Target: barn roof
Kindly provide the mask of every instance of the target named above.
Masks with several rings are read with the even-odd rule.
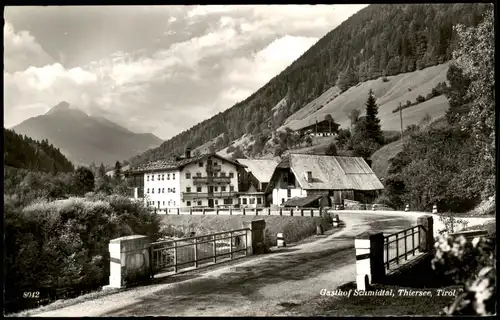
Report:
[[[324,196],[318,195],[311,195],[313,196],[300,197],[296,197],[292,198],[285,202],[283,204],[284,207],[306,207],[309,205],[322,198]]]
[[[278,163],[276,160],[270,159],[236,159],[236,161],[246,166],[247,167],[247,171],[252,173],[259,182],[264,183],[269,182],[276,167],[277,167]]]
[[[363,191],[384,189],[383,185],[362,157],[347,157],[318,155],[296,154],[291,154],[277,167],[284,168],[290,168],[302,189],[311,190],[358,190]],[[309,170],[312,175],[312,182],[307,181],[307,173]]]
[[[133,168],[129,169],[127,173],[139,173],[155,171],[168,170],[172,170],[181,169],[187,165],[194,162],[200,161],[206,158],[211,157],[215,157],[228,162],[232,163],[237,166],[241,167],[245,167],[245,165],[239,163],[228,159],[214,153],[209,154],[203,154],[195,156],[189,158],[177,159],[172,158],[170,159],[164,159],[146,163]]]

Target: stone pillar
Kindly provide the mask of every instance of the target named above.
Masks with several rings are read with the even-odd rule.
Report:
[[[369,290],[368,285],[380,282],[385,277],[384,256],[383,252],[384,246],[384,238],[383,233],[378,233],[374,234],[368,234],[362,235],[355,239],[356,261],[356,281],[358,290]]]
[[[122,288],[128,285],[150,279],[152,275],[151,272],[151,264],[149,251],[151,243],[147,236],[137,235],[132,235],[111,240],[109,244],[110,260],[110,269],[109,284],[103,288]]]
[[[429,215],[424,215],[417,218],[417,224],[423,226],[424,228],[425,229],[420,229],[420,251],[423,252],[430,252],[432,251],[434,246],[433,217]]]
[[[138,199],[138,188],[136,188],[138,187],[134,188],[134,199]]]
[[[247,235],[247,255],[257,254],[261,254],[265,252],[264,238],[265,232],[265,224],[266,226],[265,220],[255,220],[244,222],[244,228],[248,228]]]

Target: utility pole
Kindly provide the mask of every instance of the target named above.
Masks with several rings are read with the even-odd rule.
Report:
[[[403,140],[403,124],[402,111],[401,102],[399,102],[399,111],[400,115],[401,131],[401,140]]]

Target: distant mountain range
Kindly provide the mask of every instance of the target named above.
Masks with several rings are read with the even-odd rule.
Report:
[[[151,133],[135,133],[103,117],[91,116],[82,111],[72,107],[66,102],[62,102],[49,110],[46,114],[28,119],[12,128],[15,132],[38,140],[48,139],[55,147],[59,148],[64,155],[76,165],[81,164],[88,165],[92,163],[110,165],[146,151],[151,148],[159,146],[163,141]]]

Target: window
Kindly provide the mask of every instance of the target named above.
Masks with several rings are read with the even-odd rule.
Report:
[[[171,189],[169,187],[167,191],[169,194],[171,191]]]
[[[250,198],[249,201],[250,204],[255,204],[255,198]]]
[[[147,193],[149,193],[149,188],[147,188]]]
[[[197,172],[196,175],[197,177],[201,177],[201,173],[199,172]]]
[[[175,180],[175,173],[172,174],[172,179]]]
[[[234,173],[232,172],[230,172],[229,175],[230,178],[234,178]]]
[[[217,192],[218,191],[218,187],[216,186],[214,186],[214,191]]]
[[[154,188],[152,188],[152,193],[154,193]]]
[[[242,200],[241,198],[238,198],[238,204],[242,205],[241,204]]]
[[[170,174],[167,174],[167,180],[170,180]]]
[[[245,205],[247,204],[247,198],[243,198],[242,200],[242,204]]]
[[[164,174],[163,173],[161,179],[163,182],[164,178]]]
[[[199,167],[203,167],[203,162],[199,162]]]
[[[226,186],[221,186],[221,191],[224,192],[226,191]]]
[[[215,160],[213,163],[214,166],[217,166],[217,162]]]
[[[217,205],[218,205],[218,200],[216,200],[218,199],[214,200],[214,204]]]
[[[158,182],[160,179],[160,174],[158,174]]]
[[[224,172],[220,172],[220,176],[223,177],[227,176],[226,175],[226,173]]]
[[[231,198],[228,198],[224,199],[224,204],[227,205],[232,205],[233,203],[233,199]]]
[[[160,206],[160,201],[157,202],[158,206],[159,208]]]
[[[187,179],[191,179],[191,175],[190,172],[186,172],[185,176],[186,178]]]
[[[161,189],[159,187],[158,189],[158,193],[161,193]]]
[[[175,188],[172,188],[172,192],[175,193]]]
[[[257,200],[257,204],[260,204],[258,205],[262,204],[262,198],[258,197]]]
[[[165,206],[165,201],[163,201],[163,206]]]
[[[151,181],[154,181],[154,175],[151,176]]]
[[[202,204],[202,201],[198,201],[197,204],[199,206],[203,205]]]
[[[165,189],[163,187],[162,189],[162,193],[165,193]]]
[[[191,206],[191,201],[186,201],[187,206]]]
[[[147,177],[147,181],[149,181],[149,174]]]
[[[191,192],[191,187],[186,187],[186,192]]]
[[[176,204],[175,199],[173,202],[174,207]]]
[[[230,191],[233,192],[234,190],[234,186],[230,186]]]
[[[291,189],[287,189],[287,197],[290,198],[291,196]]]
[[[202,187],[197,187],[197,192],[202,192]]]
[[[282,204],[286,201],[285,200],[283,197],[281,200],[281,204]]]

